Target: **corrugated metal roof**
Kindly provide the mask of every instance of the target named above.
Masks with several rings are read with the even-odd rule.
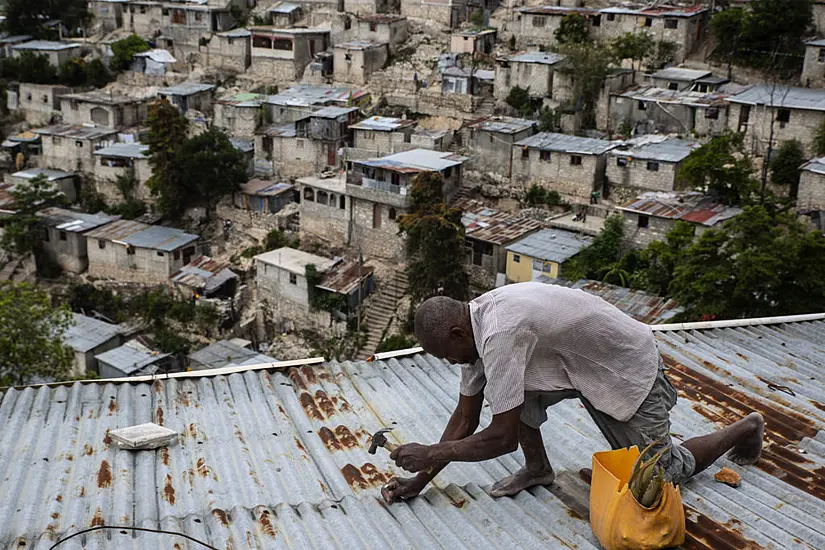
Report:
[[[0,547],[47,547],[59,537],[94,524],[122,524],[178,530],[223,549],[306,548],[561,548],[598,549],[586,519],[587,487],[576,480],[577,469],[589,465],[591,453],[608,446],[578,402],[568,400],[553,407],[543,428],[548,454],[559,476],[554,486],[533,488],[510,498],[489,498],[488,485],[522,466],[520,452],[480,463],[458,463],[448,466],[419,498],[389,506],[380,501],[379,486],[398,471],[383,450],[367,455],[368,434],[391,425],[395,442],[436,442],[455,405],[460,369],[422,354],[368,363],[343,363],[157,380],[153,383],[87,383],[6,391],[0,404],[0,464],[4,473],[0,479]],[[756,327],[656,333],[680,399],[672,414],[672,431],[679,440],[702,434],[758,409],[766,416],[768,445],[757,467],[741,467],[719,461],[743,474],[738,490],[711,480],[716,466],[684,485],[689,549],[825,548],[825,513],[822,470],[825,460],[822,364],[824,321]],[[198,546],[177,536],[106,531],[72,539],[75,548],[194,549]],[[176,444],[154,451],[127,452],[112,446],[107,431],[152,420],[181,433]],[[787,387],[794,395],[770,389],[765,380]],[[489,407],[482,409],[482,426],[490,420]]]
[[[262,94],[247,92],[242,92],[229,95],[217,100],[216,103],[241,107],[260,107],[266,98],[266,95]]]
[[[533,148],[541,150],[586,154],[600,155],[619,145],[619,142],[554,133],[542,132],[526,138],[517,142],[517,146]]]
[[[668,67],[652,74],[651,77],[655,79],[663,79],[675,81],[692,82],[708,76],[712,75],[711,71],[690,69],[678,67]]]
[[[81,233],[119,219],[115,216],[110,216],[102,213],[92,214],[72,211],[67,209],[53,207],[38,211],[37,215],[44,225],[68,232]]]
[[[152,374],[157,372],[157,366],[147,368],[160,362],[170,356],[170,354],[152,351],[136,342],[128,342],[123,345],[95,356],[97,360],[113,367],[127,375],[131,375],[138,372],[142,374]]]
[[[134,57],[145,57],[150,59],[155,62],[160,63],[164,63],[169,64],[174,63],[177,61],[171,54],[168,50],[162,49],[154,49],[149,51],[140,53],[134,54]]]
[[[278,362],[275,358],[260,354],[255,350],[241,346],[227,340],[221,340],[188,355],[190,360],[199,363],[198,368],[221,368],[232,364],[241,365],[251,358],[257,358],[262,359],[256,363],[265,363]]]
[[[465,228],[466,237],[500,245],[506,245],[519,238],[541,228],[542,224],[536,220],[528,218],[520,218],[510,214],[483,206],[477,206],[465,210],[462,214],[462,223]]]
[[[535,259],[560,263],[564,262],[592,243],[592,237],[558,229],[548,229],[531,234],[507,246],[506,250]]]
[[[64,333],[63,339],[66,345],[78,352],[85,353],[105,343],[120,334],[121,330],[119,326],[77,313],[72,313],[73,323]]]
[[[498,31],[494,28],[488,27],[473,27],[455,31],[452,35],[463,36],[480,36],[492,34],[496,33]]]
[[[140,248],[147,248],[165,251],[173,251],[187,245],[199,238],[197,235],[189,234],[175,228],[143,224],[132,220],[119,220],[87,233],[87,238],[92,238],[118,242]]]
[[[148,158],[149,146],[139,143],[117,143],[94,151],[94,155],[102,156],[117,157],[140,159],[144,159]]]
[[[800,169],[804,171],[809,171],[814,173],[821,174],[825,175],[825,157],[819,157],[811,160],[804,164]]]
[[[641,5],[637,7],[627,6],[615,6],[601,9],[600,13],[607,14],[611,13],[652,17],[692,17],[705,12],[710,11],[700,3],[692,6],[666,6],[648,7]]]
[[[825,90],[819,89],[792,87],[780,85],[761,84],[754,85],[740,93],[727,98],[728,102],[752,105],[765,105],[773,107],[779,107],[821,111],[825,111]]]
[[[357,101],[368,95],[367,92],[347,87],[335,87],[320,85],[301,84],[290,88],[278,94],[268,96],[267,101],[270,104],[288,106],[321,106],[333,104],[346,104],[351,100]]]
[[[592,15],[599,15],[599,9],[593,9],[574,7],[569,7],[550,5],[545,6],[537,6],[516,8],[515,11],[521,13],[540,15],[554,15],[565,16],[569,14]]]
[[[254,151],[254,140],[240,138],[234,137],[230,137],[229,140],[233,147],[238,150],[244,153],[249,153]]]
[[[825,39],[817,39],[805,42],[806,46],[815,47],[825,47]]]
[[[291,123],[271,125],[255,132],[258,134],[262,134],[268,137],[297,137],[297,129],[296,124],[293,122]]]
[[[54,169],[32,168],[15,172],[11,174],[12,177],[25,179],[29,180],[42,175],[46,177],[49,182],[55,181],[68,178],[72,178],[76,175],[73,173]]]
[[[119,130],[104,128],[75,125],[65,125],[61,124],[42,128],[37,128],[34,130],[37,134],[71,138],[81,140],[92,140],[117,134]]]
[[[712,92],[702,92],[691,90],[671,90],[654,86],[648,86],[632,88],[617,94],[618,96],[646,102],[692,106],[703,108],[711,106],[724,106],[726,98],[746,88],[740,84],[729,83]]]
[[[50,51],[56,51],[80,48],[80,44],[68,42],[37,40],[32,40],[24,43],[12,45],[11,48],[14,50],[27,50]]]
[[[724,205],[707,196],[697,192],[686,192],[682,193],[670,192],[646,192],[617,209],[658,217],[698,223],[710,227],[736,216],[742,212],[741,208]]]
[[[390,23],[402,21],[406,21],[407,18],[405,16],[390,14],[364,14],[362,15],[356,15],[359,21],[373,22],[380,23]]]
[[[249,29],[253,32],[262,33],[267,33],[275,35],[281,34],[285,35],[308,34],[330,34],[330,29],[318,27],[314,28],[299,28],[295,27],[291,28],[282,28],[273,26],[256,26]]]
[[[362,50],[373,49],[386,48],[386,44],[382,43],[375,42],[367,40],[354,40],[346,42],[342,43],[336,44],[335,43],[334,48],[351,50]]]
[[[269,7],[268,11],[272,13],[276,13],[289,14],[301,9],[299,5],[289,2],[278,2]]]
[[[358,288],[358,283],[370,277],[374,272],[374,267],[366,265],[359,266],[359,262],[355,261],[344,263],[340,263],[326,272],[318,288],[342,294],[348,294]]]
[[[635,290],[598,281],[582,279],[569,286],[598,296],[615,306],[626,314],[641,322],[648,324],[660,324],[670,320],[683,310],[673,300],[665,298],[639,290]]]
[[[217,260],[207,256],[200,256],[169,277],[173,284],[178,284],[187,286],[196,289],[202,289],[208,295],[220,288],[223,284],[232,279],[237,279],[237,275],[230,269],[231,264],[227,261]]]
[[[552,65],[556,64],[565,59],[565,56],[560,54],[539,52],[527,52],[525,53],[515,54],[507,56],[506,59],[511,62],[533,63]]]
[[[439,171],[462,164],[468,158],[446,151],[437,151],[426,149],[414,149],[385,156],[380,158],[353,162],[368,166],[385,168],[391,170],[401,170],[410,169],[414,171]]]
[[[352,129],[382,131],[392,131],[416,125],[416,121],[391,117],[374,116],[363,120],[349,127]]]
[[[192,82],[185,82],[174,86],[163,88],[158,90],[158,95],[174,95],[187,96],[215,89],[215,86],[211,84]]]
[[[89,103],[111,105],[123,105],[135,103],[148,102],[152,99],[152,96],[142,97],[139,92],[134,95],[129,95],[109,89],[107,90],[102,89],[98,90],[92,90],[87,92],[66,94],[60,97],[61,100],[72,100]]]
[[[498,116],[489,116],[467,124],[466,126],[475,130],[510,134],[517,133],[538,126],[536,121],[517,118]]]
[[[295,187],[291,184],[259,179],[252,179],[241,185],[241,192],[248,195],[261,196],[276,196],[293,189]]]
[[[342,116],[348,115],[359,110],[357,107],[328,106],[312,113],[310,117],[317,118],[335,119]]]
[[[256,262],[262,262],[291,272],[303,276],[305,272],[306,265],[313,264],[320,273],[324,273],[336,264],[338,260],[323,257],[288,247],[284,247],[260,254],[254,257]]]
[[[248,37],[252,34],[248,29],[244,28],[238,28],[227,31],[216,33],[220,36],[231,38],[243,38]]]
[[[688,156],[691,152],[699,147],[700,143],[690,140],[685,140],[663,136],[643,136],[642,138],[629,140],[626,144],[628,148],[614,149],[608,153],[612,156],[626,157],[643,160],[652,160],[671,163],[678,163]]]

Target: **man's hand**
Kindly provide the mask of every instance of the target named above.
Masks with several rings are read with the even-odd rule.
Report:
[[[422,483],[417,477],[409,478],[402,478],[394,477],[382,487],[381,492],[383,498],[389,504],[395,502],[409,499],[417,496],[427,483]]]
[[[396,465],[408,471],[413,473],[421,471],[437,464],[431,457],[431,447],[415,443],[410,443],[398,447],[390,454],[390,458],[394,460]]]

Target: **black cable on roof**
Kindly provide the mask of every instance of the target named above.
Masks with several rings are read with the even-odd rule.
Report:
[[[156,529],[131,526],[97,525],[93,527],[81,530],[60,539],[51,546],[48,550],[53,550],[63,543],[77,536],[90,532],[106,529],[128,530],[148,532],[180,536],[196,543],[210,550],[218,550],[217,548],[186,534],[179,532]]]

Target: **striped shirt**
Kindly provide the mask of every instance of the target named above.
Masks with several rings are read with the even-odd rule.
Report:
[[[462,395],[474,395],[483,390],[493,414],[505,412],[523,404],[525,391],[578,390],[597,409],[620,421],[626,421],[634,414],[650,391],[657,375],[659,355],[654,336],[648,326],[633,319],[602,299],[579,290],[538,283],[521,283],[504,286],[487,293],[469,303],[472,326],[479,359],[474,365],[462,365],[461,390]]]

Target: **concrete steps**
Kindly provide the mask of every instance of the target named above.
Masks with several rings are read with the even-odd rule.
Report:
[[[6,263],[0,271],[0,282],[4,282],[12,280],[14,274],[21,262],[21,259],[12,259]]]
[[[378,292],[371,297],[366,310],[365,319],[368,329],[366,343],[359,353],[358,359],[366,359],[372,355],[379,344],[384,331],[394,323],[399,300],[407,293],[408,283],[406,275],[403,271],[397,271],[390,280],[380,286]]]

